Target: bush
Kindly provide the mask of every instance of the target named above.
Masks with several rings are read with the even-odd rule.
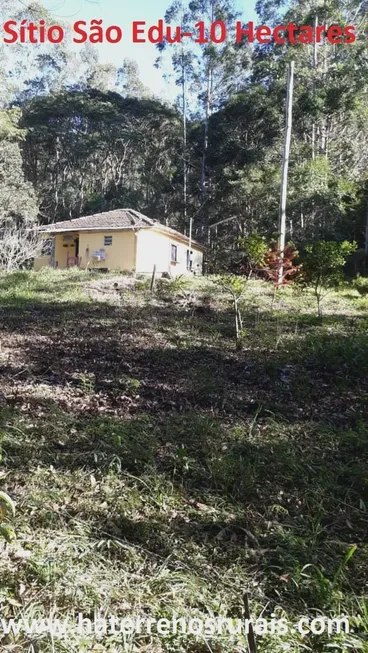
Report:
[[[242,342],[242,333],[243,327],[241,314],[239,308],[239,302],[246,290],[246,284],[249,278],[249,274],[246,279],[245,278],[233,275],[225,275],[219,278],[214,282],[218,285],[231,296],[234,310],[235,328],[235,343],[237,348],[241,348]]]
[[[305,286],[313,289],[317,302],[318,315],[322,318],[322,312],[321,303],[326,294],[332,289],[338,287],[344,281],[343,272],[344,266],[349,256],[356,250],[357,246],[356,242],[350,243],[347,241],[340,243],[333,241],[318,241],[305,247],[305,254],[299,279],[300,283]]]
[[[269,280],[276,286],[286,285],[289,284],[300,270],[300,266],[295,264],[295,260],[298,255],[298,252],[293,243],[288,243],[282,253],[276,241],[272,242],[265,258],[265,271]],[[282,274],[280,278],[280,270],[282,267]]]
[[[185,291],[188,287],[188,278],[183,275],[180,275],[172,279],[161,278],[157,281],[156,288],[158,293],[163,293],[174,294]]]
[[[244,262],[241,269],[246,274],[249,279],[256,270],[265,267],[265,260],[268,250],[268,246],[264,237],[255,232],[245,238],[239,238],[238,243],[244,255]]]
[[[353,287],[358,291],[360,295],[364,295],[362,296],[368,295],[368,277],[363,277],[359,275],[358,275],[356,279],[353,282]]]

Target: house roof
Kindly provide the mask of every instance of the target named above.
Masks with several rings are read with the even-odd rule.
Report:
[[[141,213],[132,209],[127,208],[125,209],[117,209],[102,213],[95,214],[65,221],[58,222],[41,227],[41,232],[52,234],[80,231],[108,231],[115,230],[155,228],[174,237],[179,237],[189,243],[189,238],[180,232],[148,217]],[[194,240],[192,240],[192,244],[203,249],[203,246]]]

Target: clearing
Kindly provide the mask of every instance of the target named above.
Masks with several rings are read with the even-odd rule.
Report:
[[[17,273],[0,278],[1,465],[6,474],[0,485],[16,502],[15,542],[0,544],[0,608],[2,617],[75,619],[79,612],[92,619],[95,615],[170,617],[243,617],[243,592],[249,592],[252,617],[285,617],[290,627],[302,616],[350,614],[351,634],[301,635],[298,631],[257,637],[259,652],[304,651],[368,651],[368,608],[364,600],[368,574],[367,517],[367,472],[368,300],[349,287],[326,298],[324,323],[319,325],[313,296],[296,296],[290,288],[283,290],[272,308],[272,287],[263,282],[251,282],[243,303],[244,349],[235,351],[232,312],[228,297],[208,279],[193,279],[190,298],[178,282],[152,295],[144,282],[125,277],[99,276],[74,270]],[[240,653],[248,650],[244,635],[226,634],[213,637],[111,633],[100,637],[71,630],[62,638],[36,633],[4,634],[0,626],[1,650],[47,653],[62,651]]]

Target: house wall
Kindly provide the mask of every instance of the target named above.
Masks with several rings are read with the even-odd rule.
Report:
[[[188,273],[187,266],[187,257],[188,245],[179,239],[167,234],[151,229],[143,229],[138,232],[137,237],[136,273],[151,274],[156,264],[156,273],[161,274],[168,271],[172,276],[177,276]],[[202,273],[203,261],[203,252],[192,245],[193,259],[193,270],[200,274]],[[171,261],[171,245],[177,246],[177,263]]]
[[[55,263],[58,268],[63,269],[67,268],[67,258],[76,256],[75,239],[79,236],[79,249],[80,265],[81,269],[90,268],[107,268],[111,270],[119,270],[134,271],[138,273],[151,274],[155,264],[158,275],[168,271],[172,276],[176,276],[188,273],[187,266],[187,260],[188,244],[175,237],[153,229],[144,229],[135,231],[131,229],[119,231],[83,232],[76,233],[55,234]],[[192,270],[201,275],[203,264],[203,253],[192,244],[193,260]],[[93,251],[105,249],[105,259],[99,261],[92,256]],[[38,269],[49,263],[43,258],[35,260],[34,269]],[[177,246],[177,263],[171,260],[171,245]],[[112,236],[112,245],[104,245],[104,236]],[[64,240],[64,236],[68,236],[68,240]]]
[[[135,269],[136,249],[136,233],[132,230],[123,230],[125,231],[87,232],[80,232],[79,245],[79,255],[81,258],[80,268],[107,268],[111,270],[131,271]],[[94,250],[105,249],[105,260],[97,261],[92,255]],[[104,245],[104,236],[112,236],[112,245]]]
[[[126,230],[124,231],[87,232],[60,234],[55,235],[55,263],[58,268],[63,269],[67,268],[67,258],[76,256],[75,240],[79,235],[79,246],[80,268],[108,268],[114,270],[133,270],[135,266],[135,258],[136,236],[132,230]],[[105,260],[99,260],[92,258],[93,251],[101,249],[105,249]],[[35,259],[34,269],[40,269],[44,263],[39,259]],[[112,236],[112,245],[104,245],[104,236]],[[64,241],[64,235],[72,236],[72,240]]]
[[[194,272],[200,276],[203,272],[204,255],[203,251],[192,246],[193,257],[192,270]]]
[[[66,234],[56,234],[55,239],[55,263],[58,268],[63,269],[67,268],[67,261],[68,257],[75,257],[75,240],[78,236],[78,232],[72,233],[68,233]],[[68,237],[68,240],[64,240],[64,235]]]

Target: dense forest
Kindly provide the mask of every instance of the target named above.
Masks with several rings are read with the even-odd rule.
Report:
[[[368,127],[367,65],[368,53],[366,3],[359,0],[294,0],[290,3],[261,0],[256,4],[260,24],[337,25],[356,25],[357,40],[352,44],[284,44],[253,45],[235,42],[234,27],[239,15],[232,0],[176,0],[167,10],[166,21],[184,26],[193,25],[201,16],[208,24],[219,19],[227,25],[229,37],[223,45],[159,44],[156,67],[169,64],[179,92],[176,104],[163,103],[141,84],[136,62],[124,59],[120,68],[99,63],[97,52],[91,44],[74,51],[64,44],[2,46],[0,135],[1,223],[38,221],[46,223],[128,205],[154,218],[187,232],[192,218],[194,236],[207,242],[208,238],[223,251],[233,247],[236,237],[256,230],[267,235],[277,232],[283,143],[287,65],[292,58],[295,62],[295,81],[287,214],[287,238],[300,243],[319,238],[356,240],[360,249],[366,246]],[[42,5],[19,5],[11,0],[1,5],[2,21],[13,14],[18,20],[48,18]],[[226,220],[224,224],[210,230],[211,225]]]
[[[232,36],[237,14],[232,0],[194,0],[186,6],[177,0],[167,11],[166,20],[186,26],[204,16],[206,21],[221,20],[228,25],[229,39],[222,45],[159,44],[157,66],[170,58],[178,90],[178,101],[172,107],[156,98],[140,82],[136,63],[125,59],[120,68],[100,63],[92,44],[74,53],[66,45],[17,45],[2,49],[1,140],[0,153],[2,221],[38,219],[45,223],[122,206],[132,206],[152,217],[187,231],[190,217],[197,237],[207,238],[208,227],[227,218],[236,217],[217,230],[217,238],[257,230],[270,234],[277,231],[285,105],[287,64],[292,58],[296,62],[288,205],[288,237],[300,241],[324,237],[354,239],[364,248],[368,182],[367,171],[368,107],[366,66],[368,57],[366,5],[358,0],[302,1],[289,4],[258,1],[259,24],[323,24],[356,25],[357,38],[354,44],[262,45],[237,44]],[[18,19],[47,17],[45,10],[36,4],[27,8],[7,2],[1,6],[2,19],[12,14]]]

